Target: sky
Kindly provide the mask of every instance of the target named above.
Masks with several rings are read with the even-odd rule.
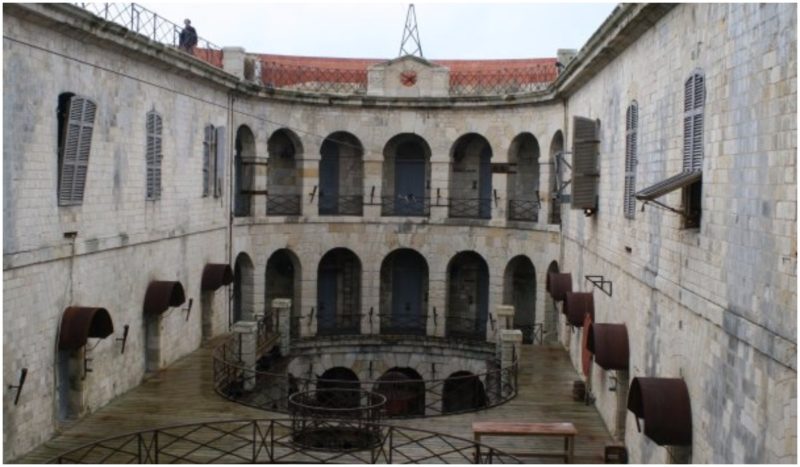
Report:
[[[294,55],[390,59],[398,56],[409,3],[225,3],[142,3],[147,8],[182,26],[184,18],[190,18],[199,36],[219,46],[241,46],[248,52]],[[424,56],[429,59],[471,59],[555,57],[558,48],[579,49],[599,27],[616,6],[612,3],[564,3],[556,4],[534,3],[442,3],[416,2],[415,7],[420,39]]]

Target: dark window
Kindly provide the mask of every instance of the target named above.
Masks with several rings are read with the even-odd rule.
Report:
[[[624,214],[626,218],[633,219],[635,216],[635,189],[636,169],[638,162],[637,156],[638,144],[638,104],[634,100],[627,110],[626,115],[626,138],[625,161],[624,196]]]
[[[213,125],[207,125],[204,131],[203,154],[203,197],[209,196],[211,188],[213,185],[213,178],[215,161],[216,147],[216,133]]]
[[[156,111],[149,111],[146,116],[146,200],[157,200],[161,198],[161,187],[162,141],[162,118]]]
[[[82,204],[86,183],[92,135],[96,111],[96,104],[88,99],[69,93],[64,93],[59,97],[58,116],[59,131],[58,142],[58,204],[62,206]]]
[[[704,76],[701,71],[697,70],[685,81],[684,98],[683,171],[702,171],[703,153],[703,138],[704,116],[705,93]],[[702,178],[683,189],[682,198],[683,198],[684,228],[696,228],[700,227],[701,214]]]

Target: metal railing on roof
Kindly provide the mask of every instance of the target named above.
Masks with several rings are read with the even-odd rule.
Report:
[[[517,68],[490,70],[450,71],[450,79],[449,92],[450,96],[491,96],[527,93],[544,91],[557,76],[555,66],[551,63],[546,63]]]
[[[74,3],[79,7],[107,21],[115,23],[144,36],[153,41],[177,48],[179,44],[179,37],[183,27],[176,24],[160,16],[154,12],[140,5],[133,3]],[[222,67],[222,48],[199,36],[198,42],[193,51],[194,56],[217,67]]]
[[[261,60],[261,79],[264,85],[269,88],[290,90],[314,93],[328,93],[349,95],[356,94],[362,94],[366,93],[367,77],[367,68],[354,69],[297,65],[290,65],[268,60]]]

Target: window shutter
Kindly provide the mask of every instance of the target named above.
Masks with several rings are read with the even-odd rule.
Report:
[[[703,148],[704,110],[705,93],[704,78],[701,72],[695,71],[687,80],[685,84],[684,97],[684,124],[683,157],[683,170],[702,170]]]
[[[225,141],[225,127],[218,127],[216,130],[215,140],[216,144],[214,171],[214,197],[221,197],[223,194],[224,174],[225,162],[224,164],[225,148],[226,148]]]
[[[67,122],[61,158],[61,169],[59,184],[59,205],[74,205],[82,203],[86,182],[90,150],[96,111],[96,105],[91,101],[83,97],[73,96],[70,100],[68,109]]]
[[[211,162],[212,140],[214,133],[214,127],[208,124],[205,128],[203,147],[203,195],[204,197],[209,195],[210,184],[209,183],[211,171]]]
[[[684,96],[683,146],[683,170],[691,170],[693,165],[692,160],[692,151],[693,143],[692,138],[693,132],[693,123],[694,121],[692,113],[694,109],[694,74],[685,81]]]
[[[157,199],[161,199],[162,185],[162,162],[163,158],[162,147],[162,119],[160,115],[155,114],[154,131],[155,131],[154,142],[155,153],[154,162],[154,194]]]
[[[573,154],[572,209],[596,209],[597,203],[599,174],[597,165],[599,140],[597,122],[587,118],[574,116],[573,121]]]
[[[162,119],[156,112],[152,111],[147,113],[147,120],[146,129],[147,133],[146,180],[146,199],[153,200],[160,199],[161,191],[161,173],[162,151]]]
[[[625,167],[624,203],[623,205],[625,217],[633,219],[635,215],[635,200],[634,196],[635,190],[635,177],[637,162],[638,115],[638,104],[634,103],[628,107],[626,118],[626,144]]]

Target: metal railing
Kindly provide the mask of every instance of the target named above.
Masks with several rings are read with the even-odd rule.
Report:
[[[331,196],[320,193],[319,198],[319,215],[357,215],[359,216],[363,214],[363,198],[361,195],[351,196]]]
[[[518,364],[516,358],[510,367],[490,369],[483,373],[452,377],[409,380],[394,382],[380,379],[359,381],[327,379],[312,377],[296,376],[284,371],[264,371],[245,368],[238,356],[238,340],[233,336],[213,351],[213,379],[215,391],[221,396],[238,403],[260,409],[285,413],[289,411],[288,401],[291,394],[310,391],[321,387],[355,389],[378,392],[388,396],[387,406],[396,407],[395,397],[399,393],[389,390],[392,384],[405,385],[414,384],[421,388],[414,401],[408,403],[408,412],[394,410],[384,415],[391,418],[427,417],[476,411],[502,404],[514,398],[517,393]],[[252,390],[244,390],[245,382],[255,382]],[[276,361],[275,369],[282,364]],[[474,389],[472,394],[464,389]]]
[[[490,326],[493,331],[496,325],[489,314],[489,318],[481,320],[477,319],[451,315],[447,315],[445,319],[445,333],[446,337],[456,339],[474,340],[485,341],[487,326]]]
[[[49,463],[80,464],[218,463],[222,464],[263,463],[300,463],[304,464],[329,463],[345,464],[410,463],[522,463],[518,458],[486,445],[463,438],[430,431],[384,425],[374,425],[380,433],[380,441],[367,449],[330,451],[312,449],[294,442],[291,420],[234,420],[178,425],[134,432],[93,442],[64,453],[49,461]]]
[[[522,200],[508,199],[508,219],[511,220],[538,222],[538,215],[540,207],[540,204],[538,200]]]
[[[267,215],[300,215],[302,211],[301,202],[302,204],[302,195],[292,195],[270,194],[267,197]]]
[[[323,313],[318,313],[317,318],[317,334],[321,336],[342,335],[357,335],[361,333],[360,328],[362,314],[358,313],[338,313],[335,315],[327,315]]]
[[[367,75],[366,65],[361,69],[332,68],[297,65],[289,65],[268,60],[261,60],[261,80],[265,86],[269,88],[290,90],[313,93],[354,94],[362,94],[366,93]]]
[[[427,314],[422,314],[415,316],[400,314],[390,314],[379,314],[380,322],[380,333],[383,335],[418,335],[423,336],[427,334]]]
[[[448,217],[453,218],[491,219],[491,209],[492,199],[488,198],[468,199],[461,199],[451,198],[449,201]]]
[[[381,197],[381,216],[421,216],[426,217],[430,215],[430,198],[417,198],[412,195],[406,196],[399,195],[395,196],[385,196]]]
[[[555,65],[551,63],[529,66],[530,67],[505,69],[488,71],[484,70],[456,71],[450,71],[450,79],[449,92],[450,96],[478,96],[503,95],[525,93],[544,91],[557,76]]]
[[[115,23],[144,36],[153,41],[177,48],[179,44],[179,37],[183,27],[163,18],[154,12],[140,5],[133,3],[75,3],[75,5],[107,21]],[[222,68],[222,48],[205,39],[198,37],[198,42],[192,51],[194,56],[217,67]]]

